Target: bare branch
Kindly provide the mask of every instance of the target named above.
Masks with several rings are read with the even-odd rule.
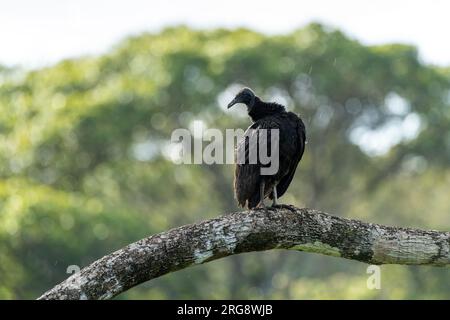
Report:
[[[224,215],[217,218],[177,228],[140,240],[125,247],[94,262],[45,293],[38,299],[106,299],[111,298],[139,284],[171,272],[239,253],[276,249],[286,249],[311,252],[350,259],[372,264],[398,264],[444,266],[450,266],[450,232],[429,231],[385,226],[332,216],[316,210],[291,207],[284,207],[271,210],[255,210]]]

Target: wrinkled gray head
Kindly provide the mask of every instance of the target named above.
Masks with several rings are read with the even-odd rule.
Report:
[[[228,109],[229,108],[238,103],[242,103],[246,105],[249,109],[253,106],[255,99],[255,95],[253,91],[249,88],[243,88],[228,105]]]

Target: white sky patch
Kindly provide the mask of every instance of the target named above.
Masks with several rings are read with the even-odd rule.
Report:
[[[217,101],[220,107],[223,111],[227,111],[227,106],[229,102],[231,102],[240,89],[242,89],[242,86],[237,84],[233,84],[220,93],[217,98]]]
[[[402,116],[406,115],[410,110],[410,105],[408,101],[404,98],[394,92],[391,93],[386,96],[385,100],[385,104],[388,111],[392,114]]]
[[[149,161],[153,159],[158,153],[159,151],[160,145],[154,142],[150,141],[146,141],[144,142],[140,142],[133,145],[132,149],[133,157],[139,161]]]
[[[229,86],[223,91],[218,95],[217,100],[219,106],[221,110],[225,112],[231,116],[238,118],[244,118],[248,117],[246,110],[246,107],[242,104],[235,104],[232,108],[228,109],[227,107],[229,103],[233,100],[236,95],[245,85],[235,83]],[[245,109],[245,112],[242,110],[241,109]]]
[[[163,155],[166,159],[171,161],[176,164],[180,164],[182,160],[183,156],[182,151],[183,151],[183,147],[182,143],[169,143],[162,148],[162,153]]]
[[[95,0],[42,0],[38,1],[26,0],[2,1],[0,12],[0,37],[1,41],[0,64],[38,67],[54,63],[64,58],[103,53],[126,36],[146,31],[157,31],[167,26],[183,24],[197,28],[212,28],[223,27],[227,28],[246,27],[270,34],[286,33],[314,21],[320,22],[340,29],[366,44],[381,44],[391,42],[399,42],[417,45],[424,60],[429,63],[445,65],[450,65],[450,44],[448,40],[450,1],[440,0],[429,1],[421,0],[381,0],[374,2],[351,0],[336,1],[332,0],[301,1],[279,0],[275,3],[267,0],[257,2],[233,0],[223,1],[192,0],[188,2],[180,0],[162,1],[157,3],[145,0],[121,0],[117,1]]]
[[[268,94],[270,98],[269,101],[273,101],[281,104],[285,106],[288,111],[289,111],[289,107],[293,105],[294,103],[288,93],[283,90],[280,89],[275,87],[269,88],[268,93]]]
[[[203,139],[203,134],[204,132],[207,128],[205,122],[197,119],[192,121],[189,126],[189,129],[192,133],[194,138],[197,139]]]
[[[401,142],[409,141],[417,137],[421,130],[421,120],[419,115],[415,113],[411,113],[403,119],[397,118],[390,121],[381,127],[375,130],[371,130],[366,127],[359,127],[354,129],[350,134],[350,140],[361,148],[361,150],[371,156],[381,156],[385,154],[393,147]]]

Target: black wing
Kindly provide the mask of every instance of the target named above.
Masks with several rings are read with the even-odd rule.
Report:
[[[293,140],[297,142],[294,155],[291,159],[289,166],[288,173],[281,179],[276,188],[277,190],[277,197],[281,197],[285,193],[289,186],[294,176],[297,167],[303,155],[305,149],[306,139],[306,132],[305,127],[301,119],[294,114],[296,120],[296,139]],[[281,153],[279,157],[283,156]],[[272,195],[270,197],[272,200]]]
[[[244,137],[238,143],[236,150],[236,164],[234,185],[235,191],[235,196],[240,206],[245,207],[248,202],[249,208],[256,206],[260,202],[260,198],[261,168],[262,166],[259,161],[258,145],[261,148],[268,148],[265,150],[271,150],[271,144],[270,129],[274,129],[279,128],[277,123],[268,119],[261,119],[252,124],[246,131]],[[267,139],[258,139],[261,135],[261,129],[267,129]],[[257,159],[256,163],[249,163],[251,153],[257,155]],[[258,141],[258,143],[252,143],[252,141]]]

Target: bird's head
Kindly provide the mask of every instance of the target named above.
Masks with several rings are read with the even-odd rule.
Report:
[[[228,105],[228,109],[230,108],[234,105],[238,103],[242,103],[246,105],[247,105],[248,109],[250,109],[253,107],[255,100],[255,95],[253,91],[249,88],[243,88]]]

